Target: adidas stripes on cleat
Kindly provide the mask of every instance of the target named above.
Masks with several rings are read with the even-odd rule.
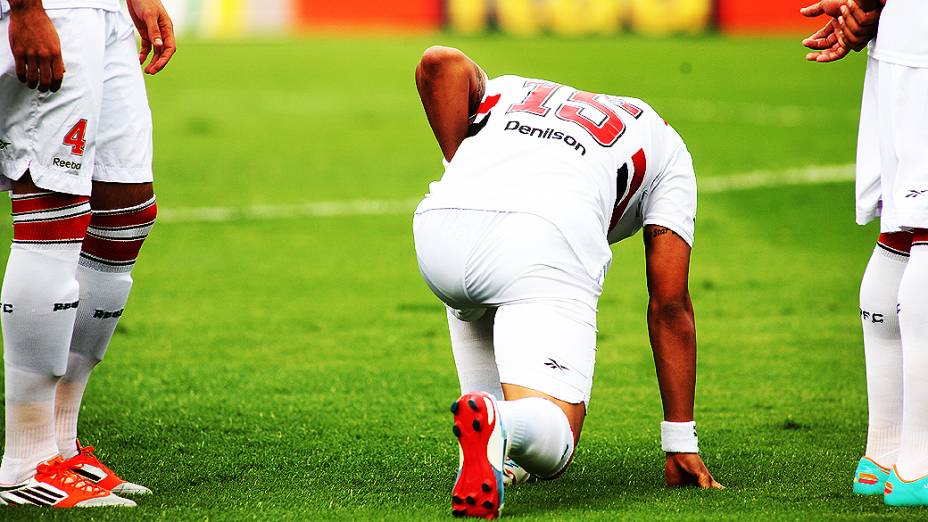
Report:
[[[495,400],[488,394],[481,392],[475,392],[462,395],[451,407],[454,418],[453,432],[458,440],[460,448],[460,463],[458,475],[452,492],[452,514],[457,517],[468,516],[490,519],[499,517],[504,501],[504,462],[506,458],[508,440],[504,427],[498,416]]]
[[[82,446],[77,442],[78,454],[64,462],[73,472],[90,481],[102,488],[121,495],[147,495],[152,493],[150,489],[143,486],[125,481],[106,466],[96,457],[92,446]]]
[[[867,456],[860,459],[854,475],[853,486],[853,493],[860,495],[883,495],[885,483],[890,474],[890,470],[881,466]]]
[[[70,470],[60,456],[38,466],[36,475],[22,484],[10,487],[0,488],[0,499],[11,505],[25,505],[62,508],[77,507],[104,507],[108,506],[127,507],[136,507],[133,501],[119,497],[111,492],[94,484]]]
[[[905,507],[914,506],[928,506],[928,476],[912,481],[905,481],[898,476],[895,466],[891,471],[890,475],[886,480],[884,490],[884,503],[889,506]]]

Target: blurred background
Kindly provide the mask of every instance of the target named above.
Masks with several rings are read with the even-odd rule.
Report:
[[[815,24],[797,16],[798,10],[812,0],[779,0],[768,2],[749,0],[403,0],[399,1],[369,0],[165,0],[180,32],[202,36],[235,37],[250,35],[352,29],[431,31],[446,28],[461,34],[477,34],[492,30],[522,36],[533,36],[545,33],[564,36],[613,35],[630,31],[646,35],[695,34],[716,30],[726,34],[761,33],[793,33],[813,28]]]

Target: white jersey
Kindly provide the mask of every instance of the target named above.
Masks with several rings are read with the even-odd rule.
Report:
[[[120,4],[119,0],[43,0],[43,5],[46,10],[55,9],[86,8],[94,8],[109,11],[116,11],[120,10]],[[8,0],[0,0],[0,17],[8,15],[10,8]]]
[[[923,68],[928,67],[928,0],[888,0],[880,16],[878,34],[871,44],[870,55],[877,60],[893,63],[910,67]]]
[[[691,158],[680,136],[648,105],[639,99],[589,93],[551,82],[514,76],[504,76],[488,81],[485,96],[470,127],[470,132],[447,167],[440,181],[431,183],[429,195],[420,203],[416,213],[443,208],[458,208],[532,213],[550,221],[561,231],[592,277],[600,276],[611,261],[610,244],[631,236],[648,223],[670,228],[692,246],[696,208],[696,187]]]

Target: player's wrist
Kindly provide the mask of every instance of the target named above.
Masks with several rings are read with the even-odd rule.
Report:
[[[681,422],[675,422],[663,421],[661,424],[661,447],[664,452],[669,453],[699,453],[698,438],[695,421]]]
[[[44,7],[41,0],[9,0],[11,14],[15,14],[26,13],[37,10],[44,11]]]

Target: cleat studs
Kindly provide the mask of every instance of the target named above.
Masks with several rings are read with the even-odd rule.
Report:
[[[473,399],[469,399],[468,402],[469,407],[475,412],[479,412],[479,409],[477,404],[475,400]]]
[[[466,510],[462,509],[455,509],[453,510],[452,511],[452,515],[455,517],[461,517],[465,516],[466,512]]]
[[[455,495],[451,497],[454,504],[461,504],[465,501],[462,498]]]
[[[495,504],[488,500],[482,503],[482,506],[486,509],[491,510],[495,508]]]
[[[480,432],[482,428],[480,422],[480,421],[475,419],[472,424],[474,431]]]
[[[476,500],[471,496],[467,496],[466,499],[465,498],[467,504],[472,506],[476,504]]]
[[[456,415],[458,413],[459,405],[457,401],[456,401],[452,403],[450,409],[451,412]]]
[[[488,493],[491,492],[492,488],[490,484],[485,482],[485,483],[482,484],[481,487],[483,491]]]
[[[459,438],[460,438],[462,433],[460,428],[456,425],[454,425],[452,430],[455,436]]]

